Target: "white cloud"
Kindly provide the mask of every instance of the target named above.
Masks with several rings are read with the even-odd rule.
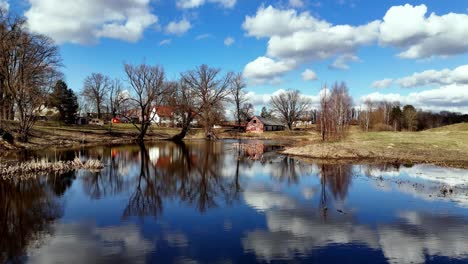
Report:
[[[355,55],[353,54],[344,54],[342,55],[338,56],[333,63],[329,66],[331,69],[344,70],[348,70],[349,68],[348,62],[357,62],[361,60]]]
[[[229,46],[231,46],[233,43],[234,45],[235,39],[231,37],[227,37],[224,41],[224,45]]]
[[[427,58],[435,56],[448,56],[468,52],[468,15],[452,13],[440,16],[434,13],[432,13],[426,18],[427,8],[425,5],[414,6],[407,4],[403,6],[393,6],[387,12],[380,27],[380,42],[384,45],[389,45],[398,47],[404,50],[398,56],[402,58],[414,59],[423,58]]]
[[[67,42],[85,44],[93,43],[97,42],[99,38],[104,37],[123,40],[131,42],[136,42],[142,38],[144,30],[158,21],[158,17],[151,13],[150,8],[150,0],[122,0],[118,1],[98,0],[66,1],[60,0],[29,0],[30,7],[25,13],[30,30],[34,32],[44,34],[49,36],[59,43]]]
[[[348,25],[333,25],[325,21],[315,18],[308,12],[303,12],[299,13],[293,9],[288,9],[284,10],[275,8],[271,6],[265,7],[261,6],[257,11],[256,16],[247,16],[242,26],[246,32],[247,35],[259,38],[265,37],[269,38],[266,56],[261,58],[266,57],[280,61],[294,61],[296,66],[303,62],[317,60],[322,60],[337,56],[336,60],[331,67],[339,69],[346,69],[349,67],[346,63],[359,60],[354,54],[360,46],[371,44],[378,39],[380,21],[374,21],[368,24],[356,27]],[[295,69],[292,66],[289,70]]]
[[[266,57],[259,57],[246,65],[243,72],[244,77],[255,80],[260,82],[270,80],[274,78],[278,78],[285,73],[295,68],[297,64],[293,61],[276,61],[270,58]]]
[[[0,9],[6,10],[8,13],[9,9],[9,5],[8,1],[4,0],[0,0]]]
[[[311,81],[316,80],[318,79],[317,74],[313,71],[309,69],[307,69],[301,74],[303,79],[303,80],[307,81]]]
[[[159,42],[159,44],[160,46],[167,45],[171,44],[172,40],[170,39],[165,39]]]
[[[389,86],[394,82],[399,85],[403,88],[407,88],[420,87],[430,85],[440,85],[463,84],[468,84],[468,65],[463,65],[451,70],[452,69],[434,70],[428,70],[421,72],[414,73],[413,75],[397,79],[397,80],[387,79],[376,81],[371,85],[375,88],[385,88]]]
[[[435,70],[429,70],[414,74],[410,76],[398,79],[397,82],[400,86],[406,88],[422,86],[429,85],[438,85],[461,84],[468,84],[468,65],[463,65],[452,70],[448,69],[444,69],[439,71]]]
[[[215,37],[211,34],[205,33],[207,34],[201,34],[195,37],[195,40],[201,40],[210,38],[214,38]]]
[[[226,8],[233,8],[235,5],[237,0],[179,0],[175,3],[178,8],[187,9],[197,8],[209,2],[210,3],[216,3],[220,5],[221,7]]]
[[[457,112],[468,113],[468,84],[460,85],[453,84],[451,85],[443,86],[439,88],[427,90],[419,92],[414,92],[407,95],[402,95],[395,93],[384,94],[377,92],[361,97],[360,101],[362,103],[367,99],[375,101],[399,101],[402,105],[407,104],[411,104],[418,108],[431,111],[442,111],[444,110]]]
[[[256,16],[246,16],[244,23],[242,25],[243,29],[246,30],[248,36],[253,36],[258,38],[263,37],[282,36],[286,36],[301,30],[320,30],[329,27],[329,23],[316,19],[307,12],[303,12],[298,14],[296,10],[291,9],[287,10],[283,10],[277,9],[271,6],[265,7],[261,6],[257,11]]]
[[[186,33],[192,26],[190,22],[185,18],[181,20],[177,22],[178,21],[173,21],[171,22],[166,26],[165,31],[166,33],[180,36]]]
[[[373,88],[377,88],[381,89],[382,88],[386,88],[390,86],[393,82],[393,79],[386,78],[386,79],[381,80],[373,82],[372,85]]]
[[[301,0],[289,0],[289,4],[291,7],[298,8],[304,7],[304,2]]]

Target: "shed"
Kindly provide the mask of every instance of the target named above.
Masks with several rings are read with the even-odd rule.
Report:
[[[285,125],[283,124],[279,121],[275,119],[271,118],[264,118],[260,116],[254,116],[247,125],[246,130],[246,132],[262,133],[266,131],[281,131],[285,129]]]

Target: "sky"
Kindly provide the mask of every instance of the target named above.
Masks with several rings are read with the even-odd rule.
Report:
[[[357,107],[366,99],[396,101],[402,104],[412,104],[421,109],[434,111],[447,110],[468,113],[468,0],[431,0],[427,1],[373,0],[284,0],[268,1],[246,0],[177,0],[173,1],[153,0],[0,0],[0,5],[13,13],[25,16],[30,31],[50,36],[59,46],[63,61],[63,70],[68,86],[78,92],[82,89],[84,78],[95,71],[124,81],[123,63],[138,63],[158,64],[164,67],[169,80],[177,79],[181,73],[203,64],[222,69],[224,73],[231,71],[242,73],[247,83],[248,95],[259,111],[260,106],[267,104],[271,95],[289,89],[297,89],[317,104],[322,86],[345,81]]]

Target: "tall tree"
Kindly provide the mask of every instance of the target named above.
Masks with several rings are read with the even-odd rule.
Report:
[[[215,138],[213,127],[216,121],[216,118],[220,112],[219,110],[223,108],[223,104],[227,99],[233,74],[228,72],[225,76],[220,76],[220,69],[210,67],[206,65],[201,65],[195,69],[182,74],[182,81],[187,88],[192,90],[196,99],[195,105],[205,129],[205,136],[207,139],[211,139]]]
[[[246,94],[244,90],[246,87],[246,85],[244,81],[241,73],[238,73],[233,76],[231,89],[232,101],[235,107],[234,117],[236,118],[238,128],[240,128],[242,120],[242,107],[247,101]]]
[[[178,122],[181,127],[181,131],[171,139],[177,142],[179,142],[183,140],[189,131],[192,123],[199,110],[196,104],[197,102],[195,91],[187,86],[185,82],[180,81],[178,82],[172,82],[167,84],[170,90],[170,96],[168,96],[168,104],[174,108],[175,115],[179,118]]]
[[[321,93],[320,125],[322,140],[338,139],[344,137],[351,120],[352,110],[351,112],[352,99],[348,91],[346,84],[342,82],[341,84],[335,83],[330,93],[325,85]]]
[[[84,83],[83,89],[81,93],[87,100],[89,102],[94,106],[97,113],[97,117],[100,118],[102,117],[102,107],[106,100],[106,96],[109,92],[112,84],[110,78],[100,73],[92,73],[91,75],[85,78]]]
[[[293,123],[299,119],[305,112],[309,107],[311,102],[297,90],[290,90],[271,97],[270,104],[272,108],[281,118],[287,125],[291,131],[293,127]]]
[[[49,98],[49,106],[54,107],[59,111],[60,117],[60,121],[64,122],[67,124],[74,124],[75,120],[78,109],[78,101],[76,96],[72,89],[69,89],[67,85],[63,80],[57,81]]]
[[[253,104],[249,103],[244,103],[241,109],[240,108],[240,113],[241,121],[247,122],[248,121],[254,116],[254,108]]]
[[[417,112],[414,106],[410,105],[405,105],[403,108],[403,116],[405,123],[405,127],[410,131],[415,131],[417,128]]]
[[[127,99],[134,108],[138,109],[140,117],[140,121],[138,125],[135,121],[132,121],[133,125],[138,129],[139,133],[137,139],[139,143],[143,143],[146,134],[154,118],[152,111],[153,109],[157,109],[162,103],[166,96],[166,94],[169,90],[164,81],[165,79],[165,74],[164,69],[160,66],[153,66],[145,64],[138,65],[124,64],[124,68],[129,84],[132,89],[131,96]]]
[[[123,112],[123,109],[125,104],[126,98],[124,93],[123,88],[122,82],[118,79],[114,79],[111,83],[109,90],[109,100],[108,105],[109,105],[112,116],[112,118],[115,118],[118,114],[119,113]]]
[[[261,117],[266,118],[271,118],[272,116],[272,111],[267,109],[267,107],[263,106],[261,110]]]
[[[37,111],[45,105],[49,88],[59,75],[58,69],[61,65],[61,60],[58,48],[51,39],[43,35],[30,33],[26,28],[23,18],[12,18],[0,13],[1,20],[0,25],[0,30],[2,33],[0,64],[1,87],[3,94],[7,94],[9,99],[9,104],[13,103],[17,112],[16,115],[19,121],[19,127],[20,141],[28,141],[29,132],[36,120],[35,116]],[[7,109],[7,112],[11,113],[11,109]]]

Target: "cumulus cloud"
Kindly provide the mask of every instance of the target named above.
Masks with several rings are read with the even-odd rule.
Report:
[[[331,69],[344,70],[348,70],[349,68],[348,62],[357,62],[361,60],[355,55],[353,54],[344,54],[342,55],[338,56],[333,63],[329,66]]]
[[[103,37],[123,40],[131,42],[136,42],[142,38],[144,30],[158,22],[158,17],[151,13],[150,8],[150,0],[122,0],[118,1],[98,0],[67,1],[57,0],[29,0],[30,7],[25,13],[30,30],[34,32],[44,34],[53,38],[56,42],[61,43],[67,42],[84,44],[95,43],[98,39]]]
[[[9,5],[8,1],[4,0],[0,0],[0,9],[6,10],[8,13],[9,9]]]
[[[382,88],[386,88],[390,86],[393,82],[393,79],[387,78],[385,79],[373,82],[372,85],[373,88],[377,88],[381,89]]]
[[[178,8],[187,9],[197,8],[205,4],[206,3],[215,3],[219,5],[224,8],[233,8],[235,5],[237,0],[179,0],[175,3]]]
[[[422,86],[429,85],[438,85],[461,84],[468,84],[468,65],[462,65],[452,70],[448,69],[444,69],[439,71],[435,70],[429,70],[414,74],[410,76],[398,79],[397,82],[401,87],[406,88]]]
[[[287,72],[293,69],[297,66],[296,62],[291,60],[289,61],[276,61],[270,58],[266,57],[259,57],[251,62],[247,64],[244,68],[243,74],[245,78],[251,79],[260,83],[263,83],[282,75]]]
[[[288,9],[284,10],[275,8],[271,6],[266,7],[262,6],[257,11],[256,16],[247,16],[242,26],[248,36],[260,38],[269,38],[266,55],[257,59],[264,58],[275,59],[279,61],[293,61],[295,66],[306,61],[322,60],[337,56],[337,58],[332,67],[339,69],[348,69],[347,62],[358,61],[355,53],[360,46],[370,44],[378,39],[380,21],[374,21],[364,25],[355,27],[348,25],[333,25],[325,21],[315,18],[308,12],[303,12],[299,13],[293,9]],[[275,75],[279,72],[272,72],[271,75]],[[296,67],[290,67],[289,71]]]
[[[186,19],[185,18],[179,21],[173,21],[168,24],[165,29],[165,31],[167,34],[171,34],[180,36],[186,33],[192,26],[190,22]]]
[[[389,45],[398,47],[404,49],[398,56],[402,58],[412,59],[427,58],[435,56],[447,56],[464,53],[468,51],[468,14],[463,14],[451,13],[440,16],[433,13],[426,17],[427,9],[426,5],[413,6],[409,4],[402,6],[393,6],[387,12],[380,27],[380,42],[384,45]]]
[[[170,39],[165,39],[159,42],[160,47],[161,46],[167,45],[171,44],[172,40]]]
[[[453,84],[451,85],[443,86],[439,88],[427,90],[419,92],[414,92],[407,95],[403,95],[396,93],[389,93],[385,94],[378,92],[371,93],[360,98],[361,103],[368,99],[375,101],[398,101],[402,104],[411,104],[418,108],[433,111],[444,111],[444,110],[457,112],[468,113],[468,84],[461,85]]]
[[[235,39],[231,37],[227,37],[224,41],[224,45],[229,46],[231,46],[233,43],[234,45]]]
[[[301,74],[303,79],[303,80],[307,81],[311,81],[316,80],[318,79],[317,74],[313,71],[309,69],[307,69]]]
[[[395,82],[403,88],[407,88],[420,87],[430,85],[444,85],[459,84],[461,85],[468,84],[468,65],[463,65],[451,70],[452,69],[434,70],[427,70],[422,72],[414,73],[413,75],[400,78],[396,80],[386,79],[374,82],[372,85],[375,88],[385,88],[389,86],[394,82]]]

